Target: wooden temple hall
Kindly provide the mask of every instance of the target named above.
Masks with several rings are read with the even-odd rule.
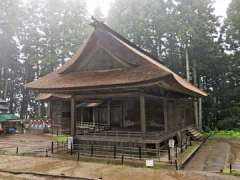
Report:
[[[163,65],[155,58],[126,39],[103,23],[95,20],[92,24],[95,29],[81,49],[64,65],[61,68],[26,85],[26,87],[31,89],[39,93],[38,100],[49,102],[49,117],[52,121],[52,126],[55,133],[69,133],[77,141],[99,143],[106,143],[131,146],[141,145],[146,146],[158,145],[171,138],[179,136],[183,138],[187,129],[195,127],[194,108],[193,102],[195,97],[200,97],[208,95],[207,94],[188,82],[172,71]]]

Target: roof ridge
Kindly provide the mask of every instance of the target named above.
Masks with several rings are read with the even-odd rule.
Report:
[[[94,87],[98,88],[114,86],[132,85],[138,83],[145,83],[148,81],[158,78],[166,77],[166,75],[170,75],[174,84],[178,84],[176,85],[167,84],[166,87],[170,86],[177,87],[176,91],[183,89],[187,92],[184,93],[195,96],[206,96],[207,94],[174,72],[166,66],[161,63],[158,58],[155,57],[151,54],[142,49],[112,29],[107,25],[99,21],[92,17],[93,21],[91,24],[96,29],[90,36],[79,51],[73,56],[69,63],[66,64],[61,68],[56,71],[49,74],[41,78],[36,81],[27,84],[26,87],[33,89],[38,89],[43,91],[41,92],[49,92],[60,89],[68,88],[72,89],[77,88],[81,88]],[[103,45],[113,51],[119,48],[123,50],[118,53],[124,53],[129,52],[134,54],[133,58],[140,59],[144,64],[144,69],[134,69],[134,71],[128,71],[125,73],[112,73],[116,71],[108,72],[101,72],[101,77],[95,72],[91,74],[85,73],[76,75],[71,73],[71,69],[78,60],[82,58],[90,51],[91,51],[100,40],[102,41]],[[117,44],[115,48],[111,48],[111,43]],[[45,87],[42,86],[45,84]],[[145,63],[145,61],[149,63]]]
[[[182,84],[181,82],[184,81],[184,83],[185,83],[192,86],[197,92],[198,90],[198,89],[204,93],[205,95],[206,93],[204,92],[195,85],[191,83],[185,79],[181,77],[181,76],[174,72],[166,66],[164,64],[160,63],[160,60],[154,56],[136,45],[132,42],[127,39],[120,34],[115,31],[103,22],[97,20],[96,18],[92,17],[93,23],[90,24],[96,28],[103,28],[112,34],[117,38],[124,43],[128,44],[130,46],[138,51],[144,55],[154,60],[154,62],[151,62],[156,65],[160,68],[162,68],[167,71],[171,73],[176,80]]]
[[[97,20],[96,18],[92,17],[93,22],[89,25],[91,25],[95,28],[103,28],[112,34],[117,37],[121,40],[125,42],[142,53],[150,57],[159,63],[160,59],[143,49],[138,46],[126,38],[122,35],[117,32],[111,28],[106,24],[102,21]]]
[[[160,59],[151,54],[139,47],[135,44],[126,38],[122,36],[122,35],[115,31],[103,22],[102,21],[98,21],[96,18],[92,17],[93,23],[89,24],[96,28],[102,28],[113,35],[118,39],[124,43],[125,43],[131,47],[135,49],[152,60],[154,60],[155,61],[151,63],[155,65],[156,65],[160,68],[162,68],[167,71],[176,75],[179,76],[179,75],[174,72],[166,66],[160,62]]]

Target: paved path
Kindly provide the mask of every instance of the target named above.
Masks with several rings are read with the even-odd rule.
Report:
[[[214,140],[208,140],[199,150],[187,164],[184,169],[186,170],[195,171],[200,171],[215,172],[219,172],[224,168],[227,157],[230,155],[231,147],[227,142],[225,142]]]

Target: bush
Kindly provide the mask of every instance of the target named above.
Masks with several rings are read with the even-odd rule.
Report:
[[[228,130],[239,129],[238,119],[239,121],[238,117],[234,116],[232,117],[228,117],[222,120],[218,121],[217,126],[218,129],[221,130]]]
[[[232,130],[230,131],[212,131],[207,134],[210,135],[210,138],[214,138],[227,139],[240,139],[240,131]]]
[[[61,135],[57,136],[53,136],[53,141],[60,143],[66,143],[68,138],[68,136],[66,135]]]

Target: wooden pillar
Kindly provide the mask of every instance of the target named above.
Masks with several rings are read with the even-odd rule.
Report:
[[[51,119],[51,101],[49,99],[47,109],[47,118],[50,119]]]
[[[146,117],[145,102],[145,97],[144,96],[140,96],[140,114],[141,126],[141,130],[144,134],[146,131]]]
[[[199,103],[199,114],[198,112],[199,116],[199,128],[201,131],[203,127],[202,120],[202,98],[197,99],[200,101],[198,101]]]
[[[71,99],[71,136],[73,136],[73,138],[76,134],[76,129],[75,114],[75,102],[74,95]]]
[[[177,140],[179,144],[178,145],[180,148],[182,145],[182,135],[181,131],[178,131],[177,134]]]
[[[198,99],[196,98],[194,98],[194,110],[195,120],[195,124],[196,128],[199,128],[198,113]]]
[[[121,124],[123,129],[125,126],[125,112],[126,106],[125,102],[123,102],[122,107],[122,123]]]
[[[198,112],[199,116],[199,128],[201,131],[203,127],[202,116],[202,112],[203,114],[202,109],[202,99],[203,98],[199,97],[198,101],[199,103],[199,107],[198,105],[199,109],[199,114]],[[201,77],[199,83],[199,88],[204,88],[202,86],[202,82]]]
[[[83,123],[84,122],[83,113],[83,108],[80,108],[81,115],[80,116],[80,122]]]
[[[107,105],[107,123],[110,127],[111,125],[111,102],[112,101],[108,100]]]
[[[96,123],[95,110],[96,110],[93,106],[92,111],[92,122],[94,126]]]
[[[163,101],[164,115],[164,131],[167,132],[168,130],[168,106],[167,101],[165,98]]]
[[[41,105],[42,103],[40,101],[36,104],[38,105],[37,109],[38,107],[38,118],[41,118],[42,117],[41,110]]]

